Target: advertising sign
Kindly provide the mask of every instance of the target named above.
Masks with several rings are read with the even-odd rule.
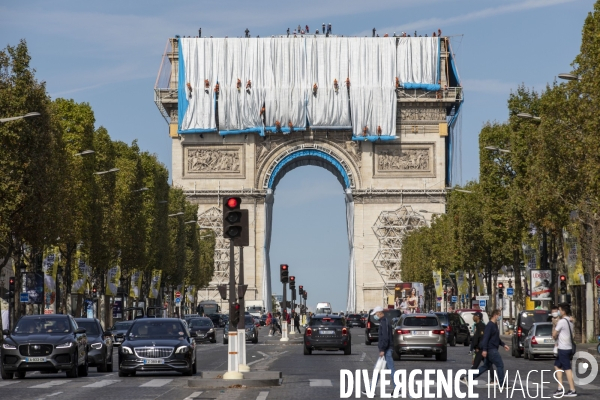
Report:
[[[530,295],[532,301],[548,301],[552,300],[551,295],[551,288],[553,287],[552,270],[546,270],[532,269],[530,271],[531,293],[531,297]]]
[[[115,319],[119,319],[123,318],[123,305],[122,298],[118,297],[114,299],[113,308],[113,318]]]

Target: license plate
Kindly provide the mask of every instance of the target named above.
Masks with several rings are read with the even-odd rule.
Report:
[[[554,344],[555,342],[555,340],[553,339],[546,339],[545,338],[544,343],[550,343]]]
[[[320,333],[324,335],[332,335],[336,333],[332,330],[321,330]]]
[[[31,363],[42,362],[46,362],[46,357],[26,357],[25,360],[25,362]]]
[[[144,364],[164,364],[164,359],[144,359]]]
[[[413,331],[413,335],[421,335],[426,336],[424,335],[429,335],[429,331]]]

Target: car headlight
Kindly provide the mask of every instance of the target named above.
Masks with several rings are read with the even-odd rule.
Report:
[[[101,349],[103,345],[102,343],[92,343],[91,346],[92,348],[97,349]]]
[[[4,349],[13,350],[17,349],[15,348],[17,347],[8,343],[4,343],[3,346]]]
[[[133,354],[133,352],[131,348],[124,346],[122,346],[121,349],[124,354]]]
[[[175,353],[179,354],[180,353],[184,353],[188,351],[188,346],[181,346],[176,349]]]
[[[67,342],[56,346],[57,349],[60,349],[69,348],[73,346],[73,343],[71,342]]]
[[[209,329],[207,333],[211,333],[215,331],[214,330],[212,327],[211,329]]]

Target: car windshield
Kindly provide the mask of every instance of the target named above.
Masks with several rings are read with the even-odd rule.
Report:
[[[358,314],[351,314],[347,316],[349,317],[347,318],[357,319],[358,317],[358,319],[362,317]]]
[[[131,325],[132,325],[133,321],[125,321],[116,323],[115,324],[112,329],[113,330],[128,330]]]
[[[403,322],[404,327],[405,326],[416,327],[429,327],[438,326],[438,319],[434,317],[406,317]]]
[[[19,321],[14,330],[14,334],[40,334],[51,333],[49,334],[67,333],[71,332],[70,324],[66,318],[50,318],[46,317],[44,318],[24,318]]]
[[[343,326],[343,319],[339,318],[317,317],[313,317],[310,321],[310,326],[324,326],[322,325],[331,326]]]
[[[191,319],[189,323],[191,328],[204,327],[211,327],[213,326],[212,321],[205,319]]]
[[[521,313],[520,317],[520,326],[524,329],[530,330],[534,323],[541,322],[551,322],[551,316],[548,311],[542,310],[536,310],[534,311],[525,311]]]
[[[161,338],[177,338],[186,336],[184,328],[179,321],[164,321],[142,320],[137,320],[132,326],[129,331],[129,338],[132,339]]]
[[[551,336],[552,330],[552,325],[538,325],[536,329],[535,334],[537,336]]]
[[[250,324],[254,324],[254,320],[253,317],[250,316],[246,316],[245,319],[245,324],[248,325]]]
[[[89,335],[100,335],[100,332],[98,326],[96,322],[92,320],[88,321],[77,321],[77,323],[78,327],[83,328],[86,330],[86,334]]]

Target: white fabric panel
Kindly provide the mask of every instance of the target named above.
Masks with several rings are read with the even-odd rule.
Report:
[[[346,88],[345,81],[349,74],[349,63],[348,38],[334,37],[327,38],[323,37],[307,37],[306,42],[308,83],[309,87],[307,103],[309,125],[316,127],[347,127],[351,125],[350,117],[348,92]],[[312,87],[315,82],[318,86],[317,95],[313,94]],[[334,88],[334,82],[337,78],[339,90],[336,94]]]
[[[438,72],[439,38],[433,37],[400,37],[398,43],[396,65],[396,74],[401,84],[406,83],[437,84],[439,79]]]
[[[349,260],[347,305],[346,310],[347,312],[352,313],[356,312],[356,276],[354,254],[354,203],[351,189],[346,189],[345,192],[347,231],[349,247]]]
[[[288,39],[284,38],[270,38],[265,40],[270,42],[270,64],[265,62],[264,68],[271,68],[272,74],[271,86],[265,86],[266,92],[266,126],[274,126],[276,119],[280,121],[283,129],[287,127],[290,120],[294,127],[306,127],[306,102],[307,88],[305,38]],[[266,62],[269,57],[265,57]]]
[[[217,77],[220,85],[219,105],[219,129],[226,131],[262,127],[262,122],[260,115],[260,110],[264,101],[264,87],[262,82],[263,74],[263,57],[259,57],[260,52],[256,48],[259,39],[241,38],[226,39],[226,48],[223,58],[218,61],[218,73]],[[249,79],[252,84],[251,90],[247,91],[246,84]],[[241,82],[241,86],[238,92],[237,85],[238,78]]]
[[[395,136],[397,105],[395,90],[396,38],[352,38],[349,43],[350,57],[349,69],[350,81],[350,96],[351,114],[354,136],[362,135],[363,127],[368,126],[368,136],[377,136],[377,127],[381,127],[382,135],[388,135]]]
[[[272,189],[267,189],[267,193],[265,199],[265,227],[264,236],[263,259],[263,271],[262,294],[263,301],[265,302],[265,306],[266,312],[273,312],[271,298],[272,294],[271,283],[270,254],[270,250],[272,226],[272,218],[274,199],[274,195]]]
[[[221,59],[225,43],[225,39],[202,39],[180,38],[179,43],[183,55],[185,76],[178,79],[184,79],[184,87],[189,82],[192,88],[192,94],[190,98],[189,94],[186,87],[186,93],[189,103],[188,107],[184,115],[178,118],[183,118],[181,124],[181,130],[200,129],[216,129],[214,102],[214,85],[216,84],[217,68],[217,62]],[[204,83],[205,78],[209,80],[210,86],[207,94],[205,90]]]

